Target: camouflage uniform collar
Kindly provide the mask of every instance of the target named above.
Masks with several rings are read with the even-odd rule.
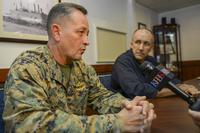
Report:
[[[54,79],[61,83],[63,83],[65,79],[63,79],[62,75],[61,77],[62,73],[61,68],[59,67],[61,67],[56,61],[53,56],[53,55],[48,47],[49,46],[44,46],[45,60],[47,60],[43,62],[47,65],[48,70],[47,70],[49,74],[47,77],[51,77],[49,78]],[[86,65],[83,60],[79,60],[77,61],[73,61],[71,65],[71,73],[75,74],[76,75],[77,73],[81,73],[85,75],[88,73],[85,71]],[[79,68],[77,69],[75,71],[75,68]]]
[[[49,71],[48,74],[49,74],[48,76],[52,79],[54,79],[61,83],[63,82],[62,76],[61,76],[62,74],[61,69],[59,65],[54,58],[53,55],[50,50],[48,46],[46,46],[44,47],[44,51],[46,58],[45,56],[46,61],[45,64],[47,65],[48,69],[47,71]]]
[[[56,61],[53,56],[53,55],[50,50],[48,46],[44,46],[45,61],[43,62],[47,65],[48,69],[47,70],[49,75],[47,75],[47,79],[48,78],[54,79],[61,83],[64,81],[63,77],[61,76],[62,74],[61,67]],[[86,69],[87,67],[85,66],[87,66],[83,60],[76,60],[78,61],[73,61],[70,67],[71,67],[71,73],[75,74],[76,75],[80,73],[84,74],[82,75],[87,75]],[[76,67],[76,71],[75,69]]]

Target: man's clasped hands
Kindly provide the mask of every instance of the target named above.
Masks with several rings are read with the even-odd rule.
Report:
[[[151,124],[152,124],[152,120],[156,118],[156,115],[153,109],[154,107],[155,106],[151,103],[147,101],[145,96],[139,97],[141,96],[136,96],[133,100],[129,101],[123,101],[122,106],[123,109],[118,113],[119,117],[121,117],[123,126],[124,128],[124,132],[135,132],[144,133],[150,132]]]

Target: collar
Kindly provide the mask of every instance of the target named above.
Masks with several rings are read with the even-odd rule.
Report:
[[[61,83],[63,83],[65,79],[63,79],[62,72],[60,66],[56,61],[53,56],[53,55],[48,47],[49,46],[45,46],[44,48],[45,58],[44,62],[47,67],[47,70],[49,75],[46,77],[50,77],[51,79],[55,79],[57,81]],[[87,73],[86,68],[87,68],[83,60],[80,60],[76,61],[72,61],[71,72],[72,73],[76,75],[79,75],[79,77],[82,72],[83,75],[87,75]]]
[[[54,79],[61,83],[63,82],[62,75],[61,77],[62,73],[59,65],[54,58],[53,55],[50,50],[48,46],[46,46],[44,47],[44,51],[45,55],[44,53],[45,58],[44,62],[47,67],[47,70],[49,75],[46,77],[51,77],[49,78]]]

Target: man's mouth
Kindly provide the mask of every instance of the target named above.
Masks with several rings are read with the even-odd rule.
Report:
[[[81,54],[83,54],[84,53],[86,49],[81,49]]]
[[[136,55],[139,56],[144,56],[144,54],[140,52],[137,52]]]

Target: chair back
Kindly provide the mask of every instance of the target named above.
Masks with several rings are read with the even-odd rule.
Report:
[[[0,88],[0,133],[3,133],[4,131],[4,122],[2,118],[4,106],[4,93],[3,88],[4,87]]]
[[[104,86],[106,88],[109,90],[111,89],[111,74],[106,74],[104,75],[99,75],[99,78],[101,82]]]

